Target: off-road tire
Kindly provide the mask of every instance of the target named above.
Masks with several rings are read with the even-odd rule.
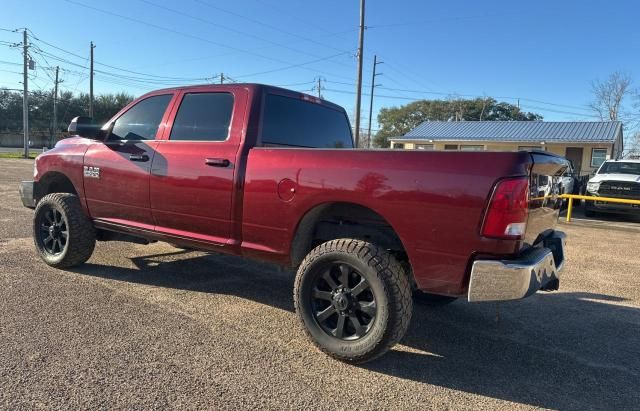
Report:
[[[294,302],[298,318],[306,334],[319,349],[333,358],[350,363],[363,363],[379,357],[401,340],[408,329],[412,313],[412,297],[409,279],[398,261],[387,251],[371,243],[354,239],[337,239],[319,245],[305,257],[297,272],[294,289]],[[375,318],[364,336],[352,341],[347,341],[328,334],[317,321],[313,306],[312,292],[319,271],[327,264],[336,264],[346,263],[355,269],[362,278],[367,280],[377,305]]]
[[[33,235],[36,248],[41,258],[49,265],[56,268],[66,268],[79,265],[87,261],[92,254],[95,246],[96,236],[95,229],[91,221],[85,213],[77,196],[69,193],[53,193],[45,196],[38,203],[35,210],[33,224]],[[54,254],[48,251],[40,234],[44,213],[52,209],[56,210],[65,218],[67,234],[66,243],[62,251]]]
[[[434,294],[426,293],[418,290],[414,290],[413,295],[415,303],[425,306],[436,307],[444,306],[449,304],[457,300],[457,297],[453,297]]]

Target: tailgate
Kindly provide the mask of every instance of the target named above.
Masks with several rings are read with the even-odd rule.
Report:
[[[569,162],[563,157],[542,152],[530,152],[532,163],[530,174],[530,180],[529,211],[525,236],[525,245],[534,245],[539,241],[551,230],[556,226],[563,199],[558,199],[560,183],[560,177],[565,170],[569,166]]]

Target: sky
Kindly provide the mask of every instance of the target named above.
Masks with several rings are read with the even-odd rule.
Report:
[[[124,91],[137,96],[151,90],[178,85],[219,81],[221,73],[234,81],[267,83],[317,95],[316,80],[320,78],[323,98],[344,106],[350,115],[354,114],[359,14],[359,0],[325,0],[321,1],[265,0],[126,0],[96,1],[88,0],[2,0],[0,19],[0,87],[22,89],[22,49],[11,45],[22,41],[22,33],[10,30],[28,28],[36,70],[30,72],[30,89],[52,89],[53,83],[52,66],[61,66],[61,90],[88,92],[88,59],[91,40],[95,45],[95,94]],[[626,72],[640,84],[640,32],[638,25],[640,2],[632,0],[494,1],[450,0],[396,1],[370,0],[366,3],[362,120],[366,127],[374,54],[384,63],[377,65],[373,128],[379,108],[403,105],[417,99],[488,96],[515,104],[519,100],[522,109],[542,114],[545,120],[597,120],[587,106],[591,100],[591,83],[616,71]]]

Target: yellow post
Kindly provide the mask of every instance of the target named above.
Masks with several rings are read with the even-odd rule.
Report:
[[[570,222],[572,210],[573,202],[573,197],[569,197],[566,220],[568,222]]]

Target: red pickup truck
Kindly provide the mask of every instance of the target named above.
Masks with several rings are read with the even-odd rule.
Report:
[[[240,255],[297,269],[294,297],[297,314],[308,336],[324,352],[343,361],[362,362],[378,357],[402,338],[410,322],[414,294],[440,304],[464,296],[471,302],[521,299],[540,290],[557,290],[564,257],[565,235],[554,230],[560,203],[553,194],[541,196],[537,177],[547,175],[557,189],[558,178],[569,165],[564,158],[537,152],[439,152],[354,149],[348,117],[342,107],[308,95],[262,84],[201,85],[161,90],[139,97],[100,128],[85,117],[78,117],[68,126],[72,136],[36,158],[34,180],[21,183],[22,204],[35,209],[33,233],[37,250],[46,264],[61,268],[82,264],[91,256],[97,239],[139,242],[164,241],[187,248]]]

